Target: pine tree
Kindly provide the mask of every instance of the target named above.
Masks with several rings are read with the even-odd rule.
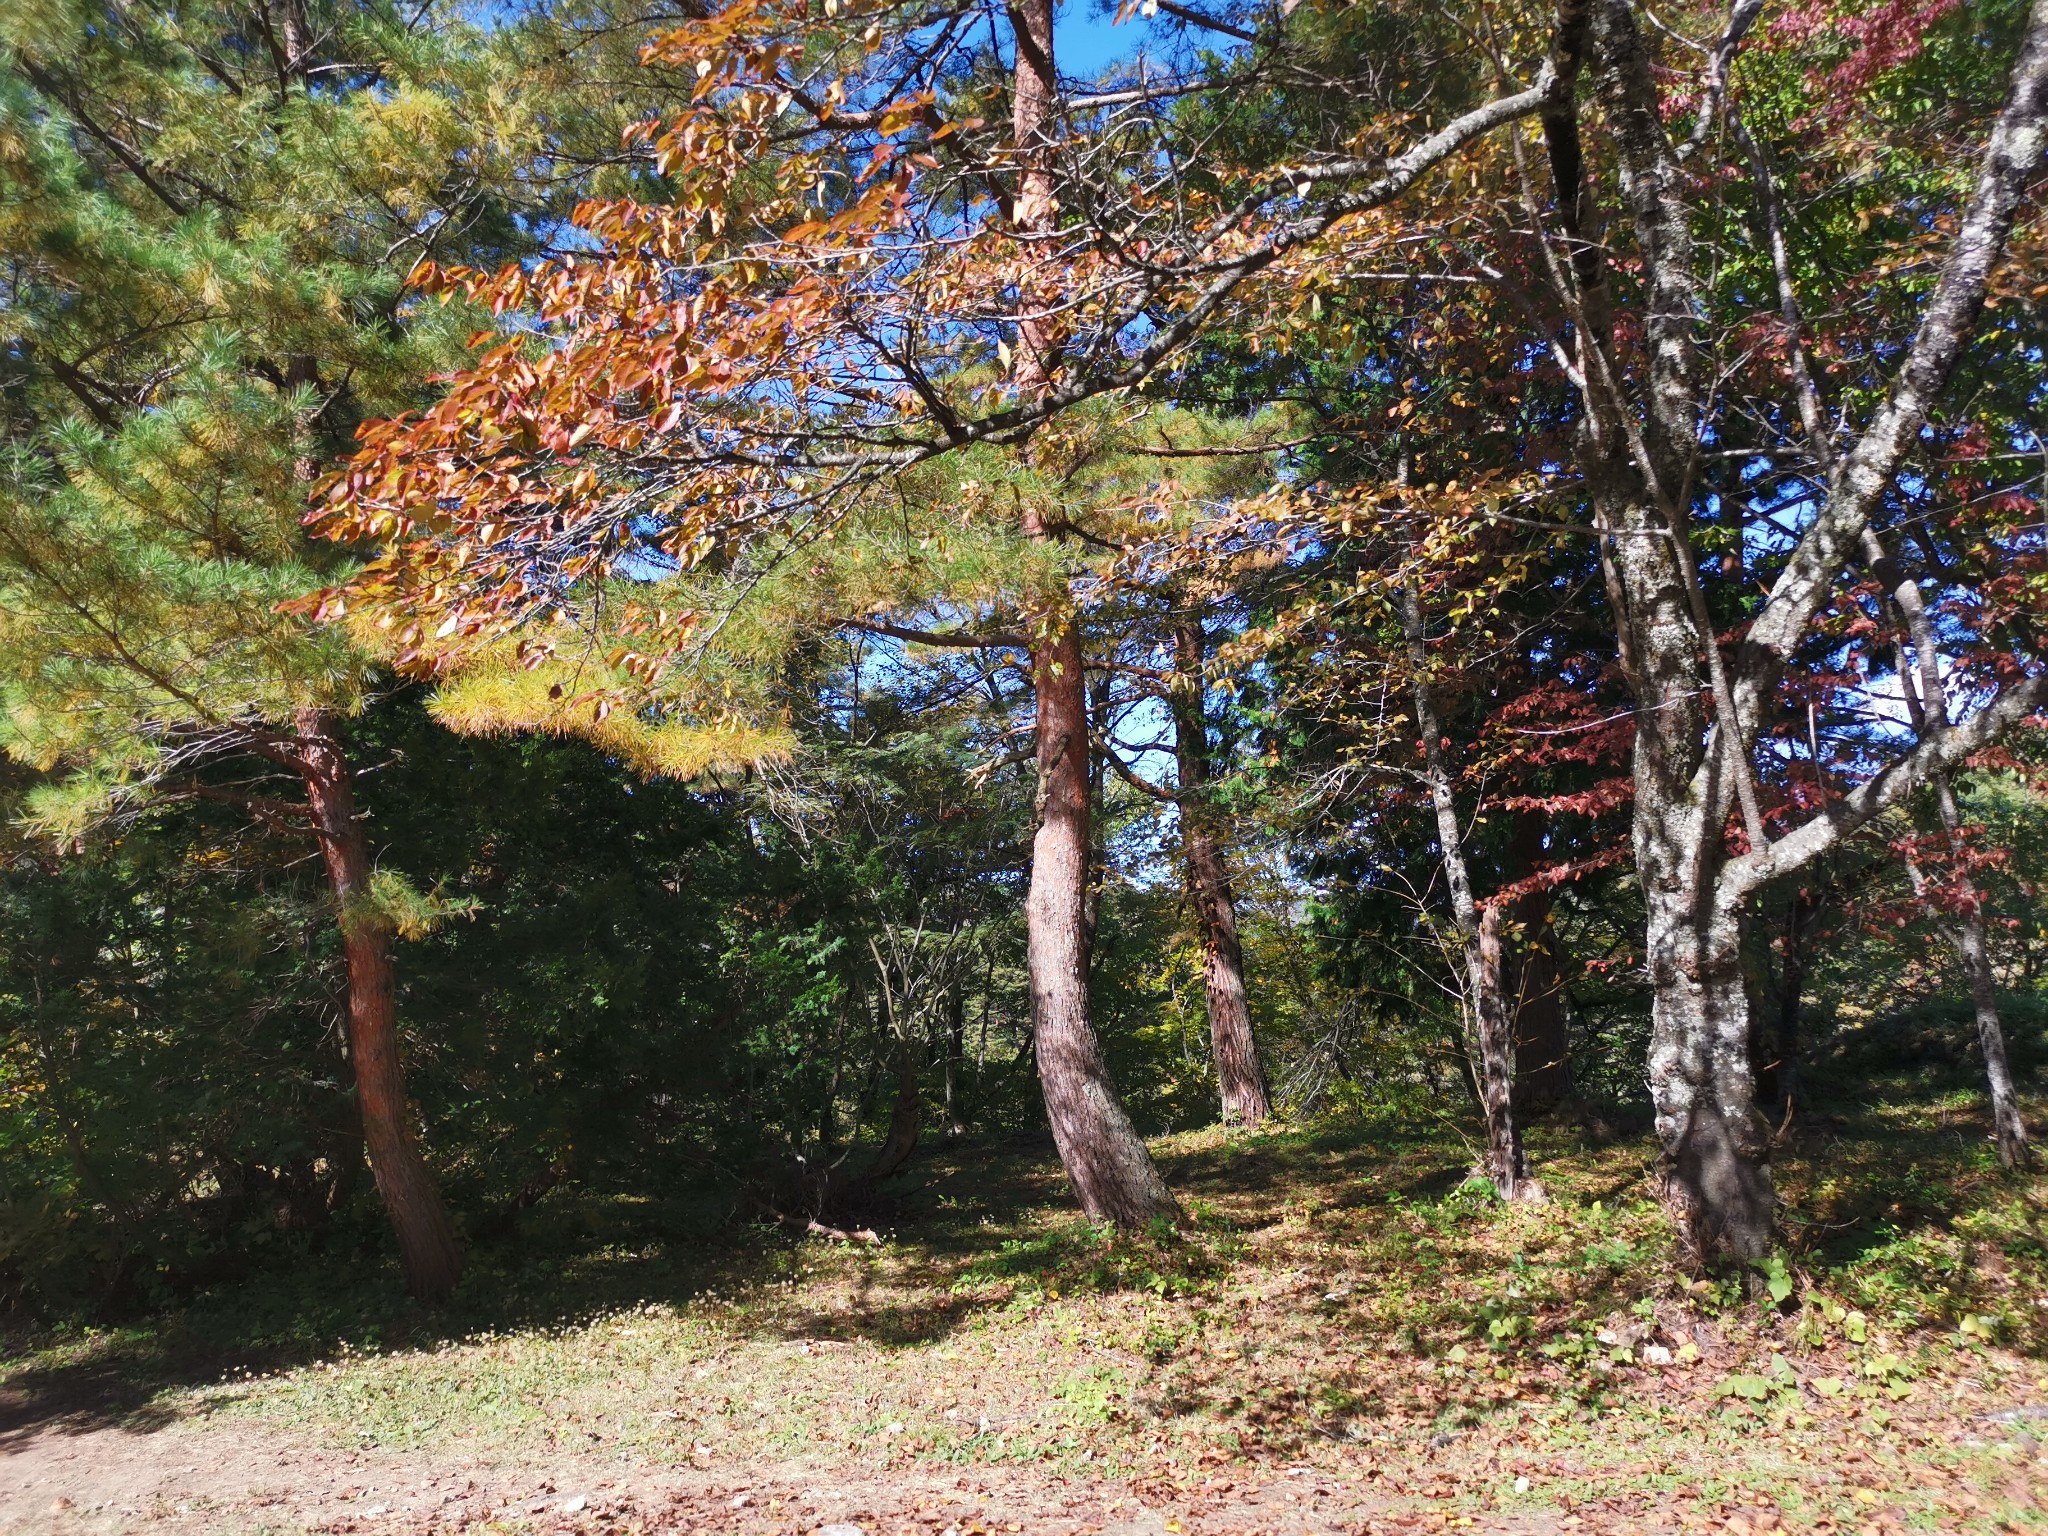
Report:
[[[477,30],[452,6],[398,8],[373,0],[260,0],[253,6],[102,7],[77,0],[7,0],[0,7],[0,313],[0,671],[6,752],[50,773],[31,803],[36,824],[62,843],[165,795],[225,800],[320,847],[348,957],[350,1053],[370,1160],[416,1294],[446,1295],[461,1272],[456,1237],[420,1148],[400,1062],[389,922],[355,794],[344,725],[378,683],[373,652],[280,608],[346,570],[347,555],[305,539],[300,521],[321,461],[349,442],[358,421],[415,400],[431,374],[462,359],[466,315],[445,309],[401,328],[405,275],[418,260],[452,253],[489,258],[529,249],[564,213],[578,158],[595,165],[616,146],[624,107],[576,77],[612,75],[577,52],[631,50],[631,36],[583,14]]]

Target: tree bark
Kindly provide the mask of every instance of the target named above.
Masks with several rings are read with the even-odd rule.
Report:
[[[1033,654],[1036,695],[1039,816],[1027,902],[1028,960],[1036,1060],[1056,1145],[1082,1208],[1091,1218],[1140,1229],[1159,1217],[1178,1222],[1181,1213],[1119,1100],[1103,1060],[1089,1005],[1085,910],[1091,851],[1088,716],[1079,637],[1070,618],[1049,616]]]
[[[966,1006],[964,982],[956,982],[949,992],[945,1036],[942,1047],[944,1067],[944,1110],[948,1135],[956,1138],[965,1134],[966,1126],[960,1078],[965,1056]]]
[[[1570,1097],[1572,1087],[1563,977],[1558,961],[1556,932],[1552,922],[1554,895],[1549,890],[1528,893],[1513,903],[1509,915],[1518,937],[1509,971],[1513,979],[1505,989],[1510,998],[1515,1056],[1514,1108],[1518,1118],[1543,1113]],[[1545,858],[1546,819],[1531,811],[1517,815],[1511,846],[1511,877],[1518,880],[1536,873]]]
[[[1994,1132],[2000,1164],[2011,1171],[2025,1168],[2032,1159],[2027,1134],[2019,1109],[1997,1005],[1997,986],[1989,955],[1985,926],[1980,910],[1972,909],[1956,926],[1955,940],[1969,978],[1980,1045],[1984,1059],[1992,1106]]]
[[[1690,532],[1711,390],[1702,367],[1690,180],[1665,130],[1655,67],[1630,0],[1596,0],[1586,16],[1604,125],[1636,251],[1642,323],[1626,369],[1615,354],[1603,271],[1605,245],[1593,238],[1575,95],[1559,94],[1544,115],[1560,218],[1574,267],[1554,283],[1573,321],[1576,383],[1584,406],[1575,454],[1591,501],[1619,651],[1636,703],[1634,854],[1647,909],[1645,957],[1654,996],[1650,1074],[1668,1194],[1699,1253],[1758,1259],[1771,1245],[1774,1196],[1748,1059],[1749,1026],[1736,913],[1761,884],[1793,873],[1939,769],[2040,705],[2041,680],[2014,683],[1965,725],[1932,733],[1877,776],[1772,842],[1757,803],[1753,765],[1762,714],[1902,464],[1966,348],[2019,204],[2048,140],[2048,0],[2034,0],[2013,81],[1936,285],[1887,394],[1850,450],[1836,463],[1809,378],[1799,400],[1812,451],[1828,470],[1826,493],[1739,641],[1731,675],[1694,558]],[[1727,824],[1738,807],[1750,847],[1740,854],[1727,848]],[[1781,311],[1793,325],[1798,308],[1780,261]],[[1805,368],[1794,324],[1795,372]]]
[[[1660,1141],[1662,1187],[1685,1240],[1699,1258],[1761,1259],[1771,1248],[1775,1209],[1767,1139],[1756,1110],[1750,1058],[1750,1008],[1741,958],[1737,901],[1722,877],[1728,863],[1723,832],[1737,797],[1729,779],[1741,770],[1718,728],[1710,728],[1703,703],[1702,639],[1686,591],[1693,574],[1682,566],[1661,515],[1614,453],[1584,442],[1581,455],[1603,532],[1614,531],[1610,558],[1624,602],[1623,656],[1637,704],[1634,770],[1633,852],[1646,906],[1645,957],[1653,998],[1648,1074]]]
[[[1052,0],[1017,0],[1009,6],[1015,50],[1012,90],[1013,136],[1019,164],[1011,215],[1014,228],[1025,242],[1054,232],[1057,214],[1054,174],[1053,113],[1058,87],[1054,58],[1054,10]],[[1051,382],[1057,344],[1055,332],[1042,313],[1049,296],[1038,283],[1027,281],[1018,294],[1018,344],[1011,381],[1022,398],[1042,394]]]
[[[1961,962],[1969,986],[1991,1102],[1994,1137],[2001,1165],[2012,1170],[2023,1169],[2031,1162],[2031,1151],[2011,1072],[1997,1001],[1997,981],[1991,962],[1979,891],[1966,876],[1960,876],[1962,912],[1945,915],[1932,898],[1929,884],[1917,860],[1908,855],[1906,863],[1911,882],[1926,911],[1947,933]],[[1934,775],[1937,803],[1951,853],[1963,852],[1960,811],[1947,773]]]
[[[908,1161],[916,1147],[922,1127],[922,1108],[915,1055],[907,1034],[895,1037],[896,1090],[888,1129],[883,1143],[866,1175],[868,1182],[879,1182],[900,1170]]]
[[[1979,890],[1958,863],[1960,913],[1947,920],[1927,898],[1926,882],[1915,860],[1907,857],[1908,874],[1929,915],[1948,930],[1968,978],[1993,1111],[1994,1133],[2001,1164],[2009,1169],[2024,1168],[2030,1160],[2030,1150],[2011,1075],[1999,1013]],[[1901,691],[1917,733],[1939,741],[1951,726],[1935,628],[1918,583],[1901,569],[1874,530],[1865,527],[1860,538],[1864,556],[1889,589],[1907,629],[1917,667],[1909,667],[1904,646],[1897,651]],[[1962,816],[1949,769],[1939,766],[1929,777],[1950,857],[1960,860],[1965,851]]]
[[[891,1041],[896,1084],[889,1125],[884,1141],[864,1178],[870,1185],[892,1175],[908,1161],[916,1146],[922,1126],[922,1108],[916,1058],[908,1022],[900,1016],[895,1004],[895,980],[872,936],[867,943],[878,970],[878,1013],[885,1037]]]
[[[1568,1098],[1572,1090],[1567,1023],[1563,995],[1563,983],[1555,952],[1556,936],[1545,910],[1529,911],[1539,903],[1525,903],[1517,914],[1523,932],[1513,1015],[1514,1061],[1514,1108],[1519,1118],[1542,1113]],[[1547,897],[1539,905],[1548,908]]]
[[[1027,962],[1032,1003],[1032,1045],[1056,1145],[1082,1208],[1091,1218],[1138,1229],[1160,1218],[1178,1222],[1182,1216],[1117,1095],[1102,1057],[1089,1006],[1088,892],[1092,849],[1089,712],[1080,636],[1066,592],[1049,598],[1035,615],[1031,657],[1037,705],[1035,732],[1039,811],[1027,904]],[[1051,127],[1058,81],[1053,62],[1053,0],[1023,0],[1011,8],[1016,55],[1013,83],[1013,133],[1020,164],[1012,220],[1021,238],[1049,234],[1056,222]],[[1045,296],[1028,283],[1019,298],[1019,342],[1012,382],[1021,397],[1041,394],[1050,384],[1058,343],[1039,311]],[[1040,541],[1058,536],[1041,507],[1032,502],[1023,510],[1022,533]]]
[[[354,801],[351,772],[332,715],[304,708],[296,715],[296,755],[338,913],[348,974],[348,1038],[365,1143],[375,1182],[397,1238],[408,1290],[423,1300],[441,1300],[453,1291],[462,1271],[462,1257],[436,1182],[417,1145],[406,1093],[396,1022],[394,981],[388,929],[367,912],[372,865]]]
[[[1540,1187],[1528,1178],[1524,1150],[1513,1100],[1515,1065],[1513,1028],[1506,1009],[1502,969],[1502,913],[1497,903],[1481,912],[1475,902],[1448,765],[1444,759],[1441,728],[1429,690],[1427,650],[1420,592],[1412,579],[1401,588],[1402,617],[1410,662],[1417,728],[1421,736],[1425,777],[1436,819],[1440,857],[1449,890],[1453,927],[1460,944],[1473,1071],[1486,1135],[1485,1171],[1505,1201],[1540,1195]]]
[[[1203,939],[1206,1004],[1224,1124],[1255,1128],[1271,1115],[1270,1095],[1252,1026],[1233,896],[1214,817],[1204,793],[1208,782],[1207,723],[1202,701],[1203,639],[1200,617],[1192,612],[1182,615],[1176,625],[1177,674],[1173,699],[1178,777],[1178,805],[1189,893]]]
[[[1690,889],[1657,888],[1644,879],[1649,900],[1648,957],[1653,990],[1653,1014],[1648,1066],[1666,1189],[1685,1240],[1698,1257],[1723,1255],[1745,1261],[1763,1258],[1772,1248],[1775,1202],[1765,1132],[1756,1109],[1749,1051],[1750,1015],[1735,912],[1719,905],[1702,914]]]
[[[1997,984],[1990,957],[1981,893],[1967,875],[1961,875],[1963,910],[1951,925],[1951,935],[1968,978],[1992,1107],[1994,1135],[2001,1164],[2012,1171],[2029,1166],[2031,1152],[2011,1073],[1997,1002]],[[1937,807],[1952,856],[1964,853],[1961,814],[1949,773],[1942,771],[1932,775]],[[1938,707],[1946,717],[1947,704],[1942,692],[1935,688],[1923,703],[1930,712]]]
[[[1783,938],[1784,952],[1781,965],[1775,1037],[1775,1057],[1768,1086],[1781,1126],[1790,1124],[1804,1103],[1804,1092],[1801,1077],[1801,1012],[1803,1007],[1807,935],[1821,902],[1816,886],[1804,884],[1789,905]]]

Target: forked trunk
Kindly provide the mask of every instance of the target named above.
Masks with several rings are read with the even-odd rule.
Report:
[[[1203,937],[1206,1003],[1224,1124],[1256,1127],[1271,1115],[1270,1095],[1253,1030],[1232,892],[1213,813],[1203,794],[1208,780],[1207,725],[1202,703],[1203,639],[1199,617],[1189,613],[1178,622],[1176,633],[1177,674],[1174,700],[1180,819],[1189,893]]]
[[[902,1168],[915,1150],[922,1126],[922,1108],[915,1054],[908,1036],[898,1035],[895,1040],[896,1089],[889,1126],[883,1143],[866,1175],[868,1181],[875,1182],[888,1178]]]
[[[423,1300],[440,1300],[452,1293],[462,1271],[462,1257],[436,1182],[423,1158],[413,1132],[400,1056],[389,932],[369,911],[371,866],[367,843],[356,813],[350,770],[332,716],[308,708],[297,715],[295,750],[314,825],[338,910],[348,976],[348,1039],[365,1144],[375,1182],[396,1236],[408,1290]]]
[[[1611,591],[1630,612],[1622,651],[1636,701],[1632,851],[1646,909],[1645,959],[1653,997],[1648,1073],[1661,1149],[1659,1179],[1684,1241],[1696,1258],[1760,1259],[1770,1250],[1775,1225],[1768,1138],[1756,1107],[1751,1054],[1751,1011],[1740,948],[1738,897],[1724,892],[1725,825],[1738,796],[1730,778],[1748,772],[1744,759],[1708,733],[1698,626],[1687,598],[1688,579],[1670,539],[1654,536],[1663,516],[1632,493],[1620,458],[1585,452],[1581,457],[1602,527],[1632,534],[1605,542],[1602,553]]]
[[[1028,965],[1037,1064],[1056,1146],[1081,1206],[1091,1218],[1138,1229],[1159,1218],[1178,1222],[1179,1210],[1113,1088],[1090,1015],[1085,910],[1091,846],[1087,702],[1078,634],[1069,620],[1049,617],[1033,656],[1037,703],[1038,824],[1027,905]]]
[[[1652,1032],[1648,1059],[1649,1081],[1663,1153],[1666,1190],[1687,1243],[1698,1256],[1721,1255],[1745,1261],[1763,1258],[1773,1245],[1774,1203],[1767,1135],[1756,1109],[1750,1050],[1750,1013],[1735,912],[1720,909],[1701,914],[1687,892],[1661,891],[1646,870],[1644,884],[1649,897],[1648,954],[1653,990]]]

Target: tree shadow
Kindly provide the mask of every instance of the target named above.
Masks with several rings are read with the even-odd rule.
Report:
[[[350,1238],[255,1272],[138,1326],[64,1338],[12,1339],[0,1354],[0,1455],[32,1436],[116,1428],[144,1434],[189,1416],[222,1380],[289,1370],[336,1356],[435,1348],[502,1332],[571,1330],[644,1307],[686,1308],[708,1297],[739,1300],[739,1321],[757,1337],[800,1345],[867,1344],[893,1349],[940,1343],[1033,1286],[1185,1292],[1223,1284],[1254,1243],[1261,1266],[1320,1271],[1330,1251],[1377,1254],[1388,1286],[1403,1265],[1423,1313],[1440,1320],[1478,1295],[1512,1256],[1461,1236],[1457,1224],[1493,1221],[1467,1183],[1465,1149],[1439,1136],[1366,1121],[1242,1137],[1211,1131],[1161,1139],[1158,1158],[1195,1221],[1186,1239],[1113,1238],[1078,1217],[1052,1149],[1041,1140],[937,1142],[874,1196],[881,1245],[842,1248],[749,1218],[730,1208],[563,1189],[530,1210],[518,1234],[473,1248],[469,1276],[450,1305],[429,1310],[404,1298],[389,1254]],[[1983,1295],[2010,1281],[1967,1259],[1986,1239],[1957,1225],[1996,1208],[2007,1239],[2048,1254],[2048,1207],[2039,1184],[2010,1181],[1987,1162],[1980,1116],[1926,1105],[1828,1106],[1838,1131],[1783,1153],[1779,1174],[1797,1224],[1796,1256],[1814,1268],[1886,1264],[1902,1237],[1954,1239],[1969,1251],[1938,1305],[1988,1311]],[[1373,1368],[1399,1341],[1339,1299],[1304,1293],[1299,1317],[1321,1333],[1331,1357],[1318,1386],[1332,1403],[1373,1400]],[[1560,1199],[1586,1207],[1637,1187],[1648,1143],[1572,1150],[1562,1132],[1537,1161]],[[1647,1254],[1584,1273],[1569,1310],[1580,1320],[1629,1305],[1658,1261]],[[826,1262],[843,1303],[827,1308],[811,1284],[779,1285]],[[1165,1398],[1193,1412],[1223,1411],[1203,1394],[1176,1390]]]
[[[1967,1261],[1993,1228],[2019,1236],[2037,1253],[2048,1252],[2048,1201],[2038,1175],[2008,1173],[1996,1164],[1987,1107],[1980,1101],[1958,1098],[1906,1108],[1891,1102],[1833,1102],[1811,1117],[1776,1158],[1794,1252],[1805,1264],[1839,1270],[1913,1262],[1901,1249],[1943,1241],[1961,1246]],[[1995,1289],[1998,1266],[1969,1261],[1952,1269],[1942,1295],[1957,1309]]]
[[[133,1354],[109,1350],[83,1359],[30,1365],[11,1372],[0,1386],[0,1459],[4,1459],[28,1439],[45,1432],[76,1434],[109,1427],[144,1433],[177,1421],[184,1413],[166,1394],[205,1380],[204,1373],[175,1367],[152,1350]]]
[[[307,1252],[291,1263],[273,1262],[135,1326],[68,1337],[0,1339],[0,1454],[34,1434],[82,1434],[111,1427],[146,1434],[194,1413],[193,1391],[242,1376],[282,1372],[331,1357],[432,1349],[495,1333],[574,1329],[647,1306],[683,1308],[706,1297],[773,1298],[773,1282],[816,1253],[820,1240],[728,1209],[564,1190],[529,1210],[518,1231],[470,1247],[465,1278],[451,1302],[429,1309],[404,1296],[392,1256],[379,1245],[337,1238],[333,1253]],[[856,1305],[845,1315],[762,1302],[752,1319],[765,1336],[906,1346],[941,1341],[1001,1298],[950,1293],[951,1280],[972,1257],[1028,1231],[1066,1198],[1064,1180],[1049,1144],[1010,1140],[941,1144],[873,1194],[867,1216],[887,1235],[855,1277]]]

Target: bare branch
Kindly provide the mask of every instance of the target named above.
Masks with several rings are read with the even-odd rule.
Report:
[[[1925,423],[1971,339],[1990,275],[2002,258],[2021,196],[2039,168],[2048,139],[2048,0],[2035,0],[2008,99],[1986,146],[1976,184],[1949,257],[1910,350],[1887,399],[1843,463],[1836,487],[1793,553],[1750,632],[1742,671],[1746,702],[1757,700],[1802,640],[1811,621]]]
[[[1994,702],[1962,722],[1931,736],[1815,817],[1765,849],[1738,857],[1727,864],[1720,886],[1721,899],[1735,903],[1774,879],[1794,872],[1862,827],[1940,772],[1954,771],[1976,752],[1993,743],[2048,702],[2048,671],[2010,686]]]

